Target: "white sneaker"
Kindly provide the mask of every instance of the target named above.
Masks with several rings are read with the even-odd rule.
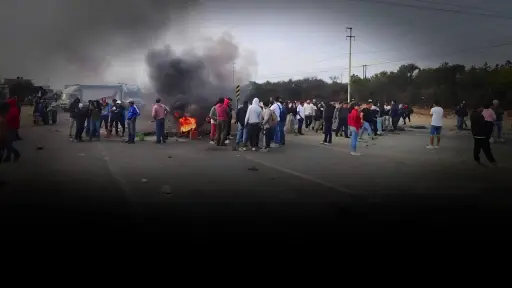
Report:
[[[213,141],[208,142],[211,144],[215,144],[215,142]]]
[[[351,155],[356,156],[360,156],[361,154],[357,152],[350,152]]]
[[[253,148],[250,150],[255,151],[256,151],[256,148]]]
[[[324,145],[328,143],[324,142],[320,142],[320,144],[324,144]]]
[[[271,146],[269,147],[273,148],[277,148],[280,146],[277,144],[273,143],[269,145]]]
[[[267,152],[270,150],[266,148],[264,148],[259,151],[261,152]]]
[[[228,144],[230,143],[230,140],[224,140],[226,141],[223,143]]]
[[[245,151],[248,149],[246,147],[242,147],[238,149],[241,151]]]
[[[434,149],[435,147],[431,145],[426,146],[427,149]]]

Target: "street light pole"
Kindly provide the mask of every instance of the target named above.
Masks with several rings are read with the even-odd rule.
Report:
[[[347,26],[346,31],[350,32],[349,33],[349,35],[345,37],[349,40],[349,56],[348,79],[348,101],[350,104],[351,100],[351,78],[352,72],[351,68],[352,62],[351,63],[352,51],[352,40],[355,40],[355,36],[352,35],[352,28]]]

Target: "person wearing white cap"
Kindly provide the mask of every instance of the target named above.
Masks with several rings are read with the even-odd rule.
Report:
[[[490,141],[493,142],[505,142],[505,141],[502,137],[503,122],[504,114],[504,110],[500,108],[499,101],[494,99],[492,109],[495,113],[496,117],[496,119],[494,123],[494,128],[492,137]]]

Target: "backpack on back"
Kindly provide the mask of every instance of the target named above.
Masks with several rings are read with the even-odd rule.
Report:
[[[277,117],[276,113],[272,110],[269,109],[271,114],[270,117],[269,123],[271,127],[272,127],[276,126],[278,121],[277,122]]]

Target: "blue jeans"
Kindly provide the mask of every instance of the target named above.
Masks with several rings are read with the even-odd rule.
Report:
[[[366,131],[368,132],[368,136],[373,136],[372,128],[371,127],[370,123],[366,122],[363,122],[363,127],[361,129],[360,134],[360,138],[362,138],[364,132]]]
[[[247,127],[243,126],[239,123],[237,125],[237,137],[236,144],[239,145],[243,143],[245,145],[247,142],[248,137],[247,132]]]
[[[496,121],[494,124],[494,131],[492,131],[496,133],[496,139],[500,139],[502,138],[502,134],[503,122],[499,121]]]
[[[273,129],[272,134],[273,132],[273,139],[272,139],[275,144],[280,144],[280,135],[281,137],[280,130],[280,122],[278,122]]]
[[[155,120],[156,130],[156,142],[161,143],[161,142],[165,142],[164,136],[165,130],[165,118],[160,118],[162,119],[157,119]]]
[[[350,133],[351,135],[350,148],[351,152],[356,152],[358,138],[358,134],[356,128],[351,126],[349,126]]]
[[[281,144],[284,145],[285,143],[285,129],[286,121],[282,121],[278,123],[279,127],[280,137],[280,142],[277,144]]]
[[[382,118],[377,118],[377,125],[378,133],[382,133]]]
[[[100,138],[100,126],[101,120],[90,120],[89,123],[89,139],[93,140],[91,139],[94,137]]]
[[[457,129],[459,130],[463,130],[464,117],[457,116]]]

